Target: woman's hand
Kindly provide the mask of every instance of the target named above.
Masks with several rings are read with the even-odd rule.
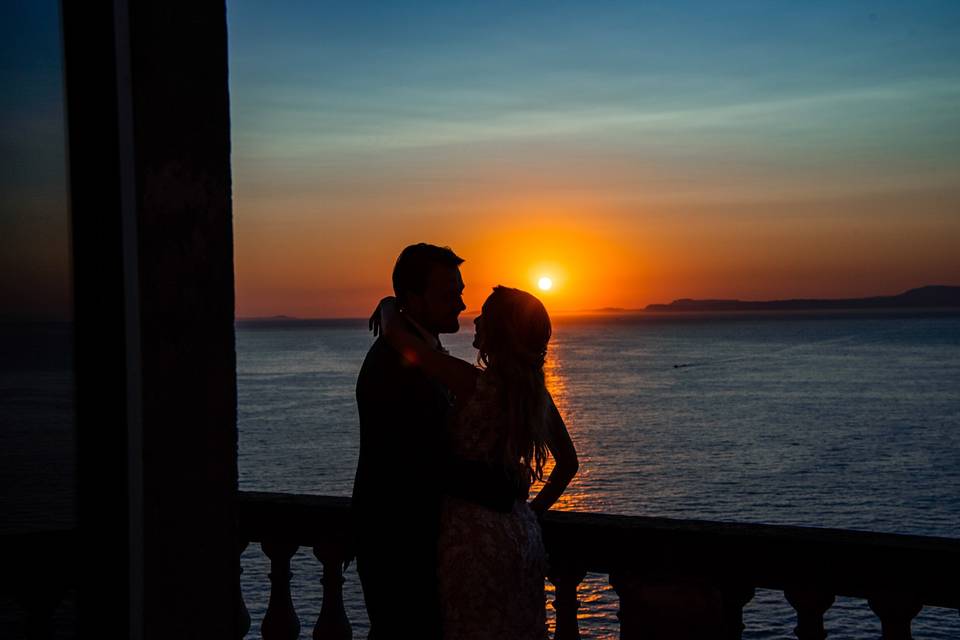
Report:
[[[392,296],[387,296],[380,301],[370,317],[368,324],[369,328],[375,337],[385,332],[387,327],[395,322],[396,318],[399,314],[399,307],[396,298]]]

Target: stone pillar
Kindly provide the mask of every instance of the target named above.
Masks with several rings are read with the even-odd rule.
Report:
[[[797,613],[797,625],[794,630],[796,637],[800,640],[824,640],[827,636],[824,626],[824,614],[832,605],[835,599],[834,595],[811,589],[789,589],[784,592],[786,598]]]
[[[553,568],[548,572],[548,576],[555,588],[555,598],[553,604],[556,614],[556,626],[553,640],[580,640],[578,621],[579,600],[577,594],[578,585],[585,579],[586,569],[562,567]]]
[[[743,623],[743,608],[755,596],[755,588],[746,585],[728,584],[721,589],[721,596],[723,620],[723,632],[722,637],[726,640],[740,640],[745,627]]]
[[[264,640],[296,640],[299,636],[301,626],[293,604],[290,588],[290,582],[292,575],[290,568],[290,560],[299,548],[293,543],[265,541],[261,544],[261,548],[271,561],[271,571],[269,575],[271,590],[267,610],[261,625],[261,633]]]
[[[142,373],[145,638],[235,637],[237,565],[234,502],[237,489],[237,455],[232,216],[226,16],[224,0],[130,0],[129,13],[135,205],[137,215]]]
[[[348,555],[346,545],[340,540],[322,542],[313,547],[313,555],[322,565],[323,569],[321,582],[323,587],[323,596],[321,610],[314,628],[312,636],[314,640],[352,640],[352,629],[344,607],[342,586],[345,580],[343,575],[344,563]]]
[[[236,638],[238,634],[235,496],[237,488],[233,259],[226,17],[224,0],[62,0],[66,82],[71,217],[74,243],[79,499],[79,524],[87,555],[78,602],[82,637],[169,638]]]
[[[868,602],[870,607],[881,620],[883,640],[912,640],[912,619],[922,610],[922,605],[906,595],[881,594],[870,598]]]

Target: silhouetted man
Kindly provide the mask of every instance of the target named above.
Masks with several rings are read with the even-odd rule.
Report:
[[[353,504],[357,549],[357,565],[370,622],[372,640],[415,637],[427,640],[440,639],[440,618],[437,598],[436,553],[441,497],[445,493],[509,512],[517,491],[505,481],[506,473],[454,458],[445,451],[443,430],[452,406],[449,391],[410,365],[380,336],[369,350],[358,378],[357,392],[361,437],[360,453],[353,492]],[[463,283],[458,266],[464,261],[449,249],[421,243],[404,248],[393,270],[393,288],[401,308],[406,330],[440,350],[439,333],[455,333],[459,328],[458,314],[465,309],[462,298]]]

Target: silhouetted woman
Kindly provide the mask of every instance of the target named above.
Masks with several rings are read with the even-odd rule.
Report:
[[[517,485],[517,498],[509,511],[497,511],[468,501],[446,496],[442,507],[438,553],[439,586],[444,638],[462,640],[500,639],[541,640],[546,639],[544,580],[546,557],[537,516],[555,503],[579,468],[574,445],[544,383],[544,364],[552,331],[549,316],[539,299],[524,291],[498,286],[483,304],[482,313],[475,321],[479,367],[444,353],[398,327],[401,313],[394,298],[384,298],[379,309],[384,337],[410,362],[447,387],[454,394],[454,417],[448,428],[450,452],[465,458],[499,466]],[[548,452],[554,456],[555,466],[539,493],[528,503],[526,499],[532,482],[542,479]]]

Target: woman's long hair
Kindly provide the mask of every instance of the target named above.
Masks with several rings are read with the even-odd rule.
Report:
[[[544,378],[544,365],[552,329],[550,319],[542,303],[535,296],[520,290],[497,285],[482,307],[482,341],[479,345],[478,362],[492,378],[502,407],[506,428],[502,438],[502,452],[507,468],[515,468],[518,459],[525,473],[527,485],[536,480],[541,480],[547,456],[547,430],[548,398]]]

